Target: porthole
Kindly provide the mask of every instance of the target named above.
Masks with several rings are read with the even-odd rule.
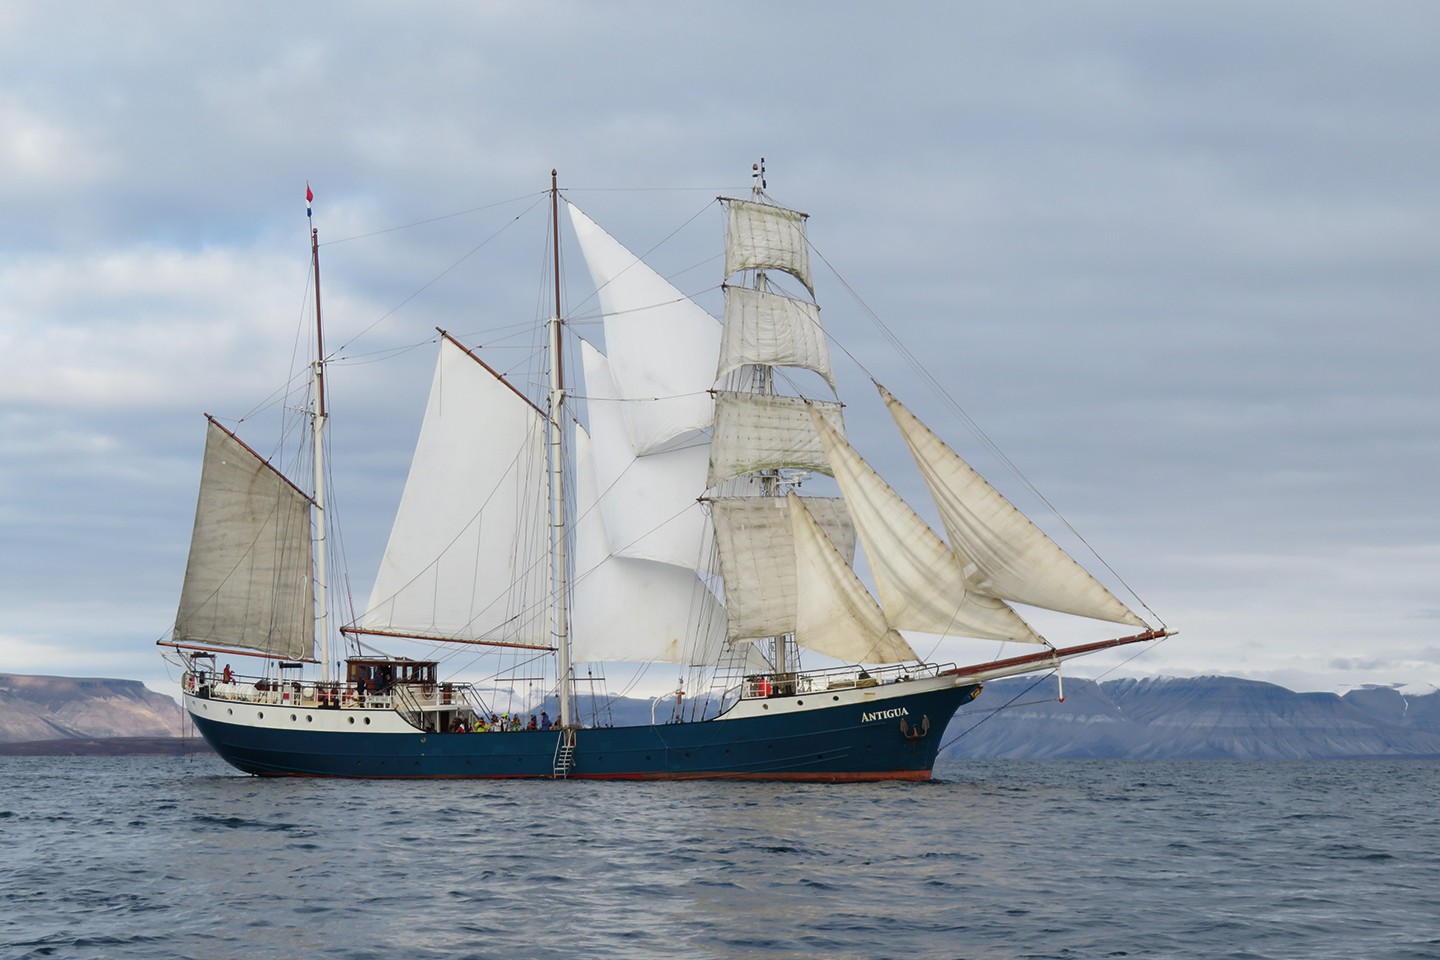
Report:
[[[762,703],[762,709],[767,710],[768,710],[770,704],[766,703]]]
[[[294,722],[298,720],[298,719],[297,715],[293,714],[291,714],[290,718],[292,722]]]
[[[797,700],[797,705],[799,705],[803,706],[804,701],[802,700]]]
[[[232,708],[227,708],[227,714],[232,716],[234,712]]]
[[[263,719],[264,715],[263,711],[257,711],[257,719]]]
[[[307,723],[313,722],[313,715],[306,714],[306,719]]]
[[[371,718],[367,716],[363,718],[363,723],[368,726],[371,722]]]
[[[355,723],[355,719],[352,715],[352,717],[347,717],[347,722],[353,725]]]
[[[833,695],[831,699],[837,702],[841,699],[838,695]]]

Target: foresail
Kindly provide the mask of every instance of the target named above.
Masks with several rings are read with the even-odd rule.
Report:
[[[259,651],[278,658],[301,659],[312,656],[315,643],[310,499],[212,419],[209,424],[191,546],[173,636],[178,643],[214,644]]]
[[[858,663],[891,663],[919,659],[907,641],[889,624],[888,619],[855,574],[850,560],[843,556],[806,506],[811,501],[790,492],[787,496],[795,549],[797,588],[794,634],[797,645],[827,656]]]
[[[885,389],[877,384],[920,470],[941,515],[953,549],[976,567],[970,578],[976,590],[993,597],[1075,615],[1143,627],[1147,625],[1077,563]]]
[[[728,218],[726,238],[725,276],[747,269],[778,270],[791,274],[813,293],[808,247],[805,235],[805,214],[769,204],[726,198]]]
[[[974,590],[959,559],[887,483],[817,414],[812,414],[867,558],[887,620],[894,628],[946,635],[1037,643],[1045,643],[1008,604]]]
[[[725,587],[725,604],[728,617],[728,634],[731,640],[754,639],[794,633],[797,597],[795,547],[788,500],[774,497],[719,497],[711,501],[711,514]],[[855,537],[842,501],[837,498],[805,498],[805,502],[828,537],[847,558],[853,558]]]
[[[543,644],[551,642],[545,601],[549,586],[548,531],[546,504],[546,419],[528,400],[446,338],[441,345],[429,401],[410,472],[368,606],[359,623],[360,629],[446,639]]]
[[[790,468],[810,470],[827,474],[831,471],[809,413],[810,403],[798,397],[726,391],[716,391],[716,425],[710,449],[708,484],[711,488],[727,479],[749,472]],[[843,432],[842,408],[838,403],[814,402],[813,406],[839,432]]]
[[[598,499],[599,495],[591,437],[578,427],[575,436],[577,511],[575,526],[575,576],[572,582],[572,652],[575,662],[614,661],[707,664],[718,661],[725,636],[725,614],[721,605],[695,572],[666,564],[612,555]]]
[[[726,285],[725,290],[724,325],[717,375],[717,379],[744,365],[792,366],[811,370],[823,376],[833,391],[835,382],[829,353],[816,304],[753,288]]]
[[[600,502],[599,506],[608,534],[609,550],[619,556],[667,563],[688,570],[706,569],[710,553],[709,526],[698,499],[703,494],[710,449],[703,435],[684,447],[637,457],[625,431],[624,411],[635,404],[621,398],[612,377],[613,369],[606,356],[584,340],[581,347],[586,383],[587,409]]]
[[[619,397],[629,401],[622,412],[634,453],[643,455],[691,442],[712,423],[713,411],[708,391],[715,383],[715,362],[722,333],[718,322],[572,205],[567,205],[576,235],[594,283],[604,316],[604,339]]]

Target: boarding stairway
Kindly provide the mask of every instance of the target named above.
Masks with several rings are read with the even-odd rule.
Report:
[[[566,779],[574,768],[575,742],[575,733],[573,729],[563,729],[559,738],[553,764],[553,779]]]

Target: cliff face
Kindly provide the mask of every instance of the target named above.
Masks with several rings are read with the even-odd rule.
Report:
[[[80,678],[0,674],[0,744],[47,740],[134,737],[180,737],[182,711],[175,700],[147,689],[140,681],[96,678]]]
[[[988,683],[981,697],[959,712],[946,735],[953,743],[941,755],[951,757],[1316,759],[1366,757],[1440,756],[1440,691],[1407,693],[1391,688],[1365,688],[1344,694],[1296,693],[1273,684],[1227,677],[1101,681],[1065,680],[1066,701],[1056,703],[1054,679],[1015,678]]]

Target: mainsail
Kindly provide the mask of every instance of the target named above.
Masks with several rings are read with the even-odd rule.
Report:
[[[200,488],[189,556],[172,639],[177,643],[219,644],[293,660],[311,657],[315,646],[310,498],[212,419],[208,426]]]
[[[446,337],[441,344],[427,409],[402,499],[366,611],[359,620],[358,631],[443,639],[548,645],[551,633],[544,608],[549,577],[544,414],[508,384]]]

